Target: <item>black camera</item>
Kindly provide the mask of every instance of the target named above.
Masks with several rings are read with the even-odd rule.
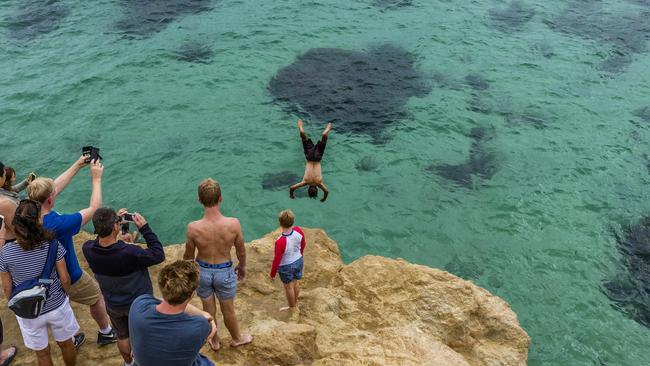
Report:
[[[100,149],[93,146],[85,146],[83,147],[82,148],[82,155],[87,157],[85,161],[86,163],[90,163],[92,161],[97,161],[102,159],[101,155],[99,155],[99,153]]]
[[[130,225],[129,222],[125,222],[121,224],[121,232],[122,234],[126,234],[129,233],[130,229]]]
[[[129,213],[126,213],[121,216],[123,222],[134,222],[133,218],[133,214]]]

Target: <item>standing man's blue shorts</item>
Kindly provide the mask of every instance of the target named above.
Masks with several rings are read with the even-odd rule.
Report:
[[[200,270],[200,276],[199,285],[197,289],[197,293],[200,298],[208,298],[215,294],[218,300],[228,300],[235,297],[237,288],[237,276],[233,268],[231,261],[229,262],[218,264],[211,264],[198,260],[196,260]]]
[[[302,279],[303,273],[303,259],[302,257],[297,260],[287,265],[283,265],[279,266],[278,271],[281,281],[285,284],[289,283],[293,281]]]

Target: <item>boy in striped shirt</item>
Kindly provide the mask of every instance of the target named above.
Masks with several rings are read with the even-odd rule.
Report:
[[[281,212],[278,218],[282,233],[275,243],[275,252],[270,275],[271,279],[275,279],[276,273],[280,274],[280,278],[283,283],[289,307],[281,307],[281,311],[292,309],[296,310],[300,287],[299,280],[301,280],[303,275],[303,254],[306,244],[305,235],[300,227],[293,226],[295,218],[293,212],[288,209]]]

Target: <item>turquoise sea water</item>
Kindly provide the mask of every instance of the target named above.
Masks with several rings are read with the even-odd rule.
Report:
[[[225,213],[241,218],[247,241],[275,229],[277,211],[289,207],[295,211],[300,225],[325,228],[340,246],[346,262],[367,254],[379,254],[446,269],[472,280],[508,301],[531,337],[530,365],[647,365],[650,331],[612,307],[601,286],[619,270],[619,255],[611,230],[649,213],[645,154],[650,144],[650,129],[631,112],[650,103],[650,55],[635,49],[620,72],[605,72],[599,66],[620,44],[553,30],[543,21],[556,19],[570,3],[563,1],[530,1],[535,16],[516,30],[495,29],[488,11],[509,5],[505,2],[413,0],[412,5],[385,9],[361,0],[298,1],[216,0],[211,10],[179,17],[148,37],[127,38],[115,26],[124,13],[120,0],[79,1],[59,1],[69,10],[56,29],[28,40],[10,32],[18,1],[0,1],[0,159],[23,175],[33,168],[42,176],[56,176],[76,158],[82,144],[101,146],[105,164],[104,203],[142,212],[165,242],[183,242],[186,223],[201,216],[201,209],[195,197],[195,186],[208,175],[222,182]],[[295,127],[296,115],[288,115],[269,93],[267,86],[277,71],[311,48],[325,47],[364,51],[386,43],[402,47],[415,58],[417,67],[433,90],[425,96],[408,99],[408,116],[391,125],[382,144],[364,135],[332,133],[322,168],[332,196],[325,204],[303,198],[291,201],[286,190],[262,190],[262,175],[288,169],[301,176],[305,161]],[[426,169],[433,164],[456,164],[466,161],[472,140],[467,135],[476,126],[493,126],[498,170],[491,179],[478,181],[474,188],[460,187]],[[636,28],[625,23],[626,18],[647,10],[642,2],[609,1],[601,3],[603,13],[612,16],[609,26],[633,32],[649,27],[647,21]],[[490,109],[539,110],[546,127],[510,122],[499,113],[481,113],[467,109],[473,93]],[[87,204],[90,188],[88,172],[84,170],[58,200],[59,211],[75,210]],[[174,52],[185,42],[199,42],[215,52],[211,63],[193,63],[176,60]],[[476,92],[461,83],[470,72],[482,75],[491,83],[487,90]],[[356,162],[369,155],[379,163],[375,171],[357,171]],[[308,132],[316,137],[324,123],[308,120]],[[594,11],[581,1],[576,8]],[[447,79],[452,86],[442,87],[439,79]]]

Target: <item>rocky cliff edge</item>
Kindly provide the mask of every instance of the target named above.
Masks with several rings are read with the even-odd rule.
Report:
[[[304,279],[299,302],[299,312],[282,312],[278,309],[287,304],[279,277],[274,283],[268,278],[274,242],[280,232],[274,232],[247,244],[248,268],[247,278],[240,283],[236,303],[241,328],[255,336],[253,344],[236,349],[228,347],[230,337],[218,313],[219,332],[224,346],[217,354],[205,346],[202,352],[220,365],[423,365],[450,366],[526,365],[530,339],[519,323],[516,315],[506,302],[472,283],[440,270],[377,256],[365,256],[347,265],[342,264],[337,244],[321,229],[305,229],[308,243],[305,253]],[[123,365],[115,344],[100,348],[95,344],[97,327],[86,308],[74,304],[75,315],[89,339],[79,353],[78,365]],[[35,354],[24,348],[17,322],[3,299],[0,312],[4,325],[4,345],[17,344],[21,349],[15,365],[35,364]],[[165,246],[167,263],[182,258],[184,245]],[[80,246],[92,236],[84,233],[74,239],[82,267],[88,270]],[[50,340],[55,364],[63,365],[57,345]],[[154,287],[161,265],[150,268]],[[195,297],[193,304],[200,307],[200,301]]]

